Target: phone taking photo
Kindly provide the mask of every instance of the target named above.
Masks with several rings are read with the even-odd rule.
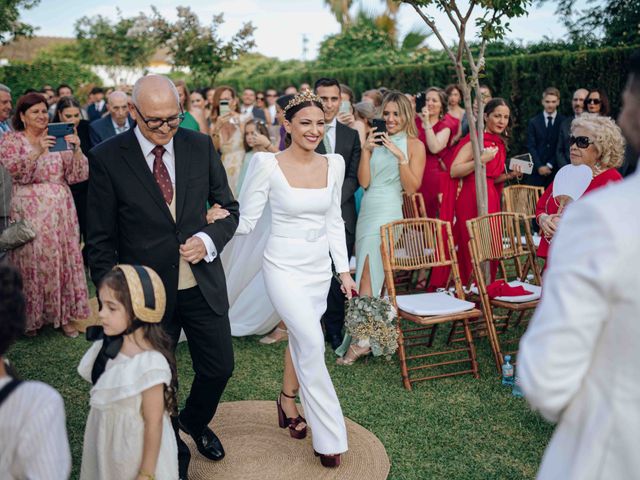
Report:
[[[374,133],[376,134],[383,133],[387,133],[386,122],[384,119],[373,119],[372,122],[372,126],[376,129]],[[383,144],[382,140],[378,138],[375,143],[378,145],[382,145]]]
[[[351,108],[352,108],[351,104],[348,100],[344,100],[340,102],[339,113],[347,114],[351,114]]]
[[[62,123],[49,123],[48,128],[47,134],[56,138],[55,144],[51,147],[49,149],[50,152],[57,152],[62,151],[71,150],[72,148],[64,138],[68,135],[74,134],[74,123],[69,123],[64,122]]]
[[[227,100],[221,100],[219,106],[219,113],[221,116],[226,114],[230,112],[229,101]]]

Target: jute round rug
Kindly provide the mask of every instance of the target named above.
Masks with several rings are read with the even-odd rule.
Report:
[[[353,421],[346,419],[349,445],[349,451],[343,455],[340,468],[330,469],[322,467],[318,458],[314,456],[311,440],[312,430],[305,440],[296,440],[290,437],[287,429],[278,428],[275,401],[240,401],[221,403],[211,426],[223,443],[226,453],[225,458],[219,462],[210,461],[198,453],[191,438],[182,433],[182,438],[190,448],[192,455],[188,477],[193,480],[223,479],[228,480],[327,480],[331,479],[350,480],[386,480],[389,473],[390,464],[384,447],[375,435]]]

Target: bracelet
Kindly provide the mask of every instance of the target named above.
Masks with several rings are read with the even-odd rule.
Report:
[[[400,160],[398,162],[399,165],[408,165],[409,163],[409,159],[407,159],[406,156],[404,161]]]
[[[138,475],[146,478],[149,480],[155,480],[155,475],[150,473],[145,472],[141,470],[140,470],[138,474]]]

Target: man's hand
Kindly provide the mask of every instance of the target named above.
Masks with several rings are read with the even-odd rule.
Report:
[[[547,166],[542,166],[538,168],[538,173],[542,176],[547,176],[551,174],[552,172],[552,170]]]
[[[206,247],[203,240],[196,236],[192,236],[184,244],[180,246],[180,255],[188,262],[192,264],[196,264],[206,257],[207,253]]]

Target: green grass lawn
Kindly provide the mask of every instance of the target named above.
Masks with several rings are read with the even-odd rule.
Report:
[[[402,388],[397,358],[389,362],[379,357],[350,367],[337,367],[332,352],[327,352],[326,360],[345,414],[377,435],[385,446],[391,462],[390,479],[521,479],[534,477],[553,428],[539,416],[530,411],[524,400],[512,398],[510,390],[501,385],[493,363],[487,338],[477,341],[481,377],[478,381],[470,376],[448,378],[417,384],[411,393]],[[79,377],[75,369],[89,345],[83,338],[68,339],[58,331],[47,328],[35,338],[20,340],[8,354],[24,378],[44,381],[52,385],[63,395],[66,407],[68,431],[74,466],[72,478],[77,478],[81,457],[84,426],[88,412],[89,384]],[[251,400],[274,400],[280,389],[284,345],[266,346],[258,344],[256,337],[234,339],[236,368],[222,401]],[[187,346],[183,343],[178,347],[177,355],[182,385],[190,385],[192,374]],[[184,388],[181,392],[181,402],[185,397]]]

